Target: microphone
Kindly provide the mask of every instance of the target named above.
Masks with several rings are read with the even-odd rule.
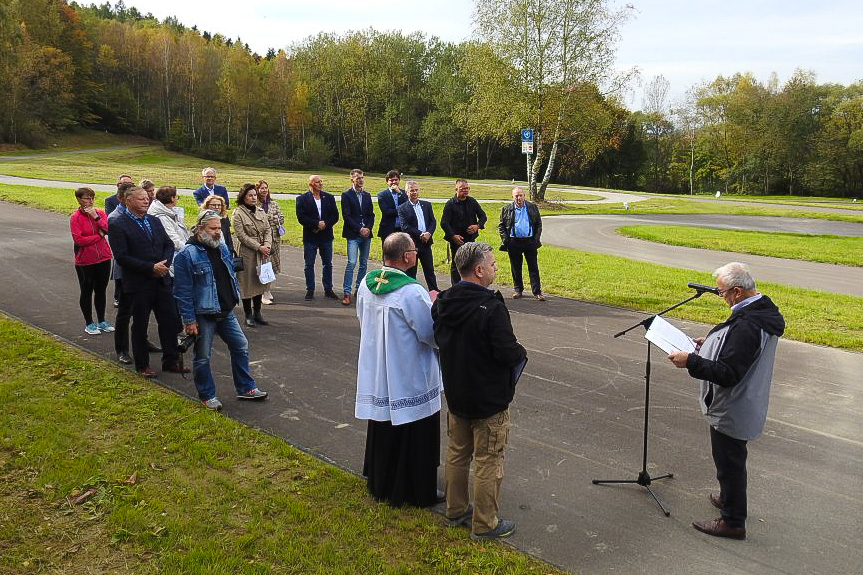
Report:
[[[703,293],[707,292],[715,295],[719,295],[719,288],[707,286],[695,283],[687,283],[687,287],[694,289],[699,293]]]

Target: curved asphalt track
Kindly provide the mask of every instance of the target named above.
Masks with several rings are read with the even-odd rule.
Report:
[[[775,283],[834,293],[863,297],[863,268],[842,266],[743,254],[666,245],[622,236],[616,232],[618,227],[645,225],[681,225],[719,229],[837,235],[863,238],[863,224],[825,220],[750,216],[698,215],[661,215],[625,216],[588,215],[544,217],[543,222],[543,244],[623,257],[628,259],[705,272],[709,272],[730,261],[740,261],[749,264],[757,281]]]

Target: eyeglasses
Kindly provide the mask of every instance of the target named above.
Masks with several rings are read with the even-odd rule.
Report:
[[[718,292],[717,292],[720,297],[724,297],[726,293],[734,289],[739,286],[734,286],[727,288],[724,290],[718,290]]]
[[[418,250],[416,249],[408,249],[410,250],[405,250],[405,253],[415,252],[418,253]]]

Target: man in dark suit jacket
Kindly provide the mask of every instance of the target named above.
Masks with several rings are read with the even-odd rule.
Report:
[[[350,173],[352,187],[341,194],[341,206],[343,222],[342,237],[347,239],[348,260],[346,265],[343,283],[343,305],[351,305],[351,287],[354,269],[359,259],[359,266],[355,286],[358,290],[359,283],[366,274],[367,263],[375,215],[370,194],[364,191],[364,175],[361,169],[353,169]]]
[[[158,326],[160,342],[163,352],[162,360],[163,370],[176,373],[189,373],[189,369],[180,364],[176,338],[180,325],[172,293],[172,283],[169,270],[174,254],[174,245],[158,219],[148,214],[149,199],[146,191],[134,186],[126,193],[126,211],[109,228],[109,239],[116,258],[123,270],[123,291],[132,298],[132,351],[137,372],[144,377],[155,377],[155,373],[149,366],[149,357],[147,345],[147,334],[150,312],[154,313]]]
[[[193,192],[193,197],[199,207],[209,195],[216,195],[222,197],[226,206],[230,204],[227,191],[225,187],[215,184],[216,180],[216,170],[211,167],[207,167],[202,170],[202,175],[203,185]]]
[[[106,216],[111,214],[120,204],[119,191],[120,186],[124,184],[133,185],[131,176],[124,174],[119,176],[116,184],[118,192],[117,194],[105,198],[104,203]],[[115,303],[118,298],[115,292]]]
[[[377,199],[379,208],[381,212],[381,220],[379,226],[378,235],[382,243],[389,234],[400,230],[400,224],[398,212],[398,208],[406,202],[408,198],[404,191],[399,188],[400,176],[398,170],[390,170],[386,175],[387,188],[377,194]]]
[[[297,218],[303,229],[304,269],[306,288],[305,301],[313,300],[315,287],[315,261],[319,251],[322,263],[322,283],[326,298],[339,299],[332,288],[332,247],[334,236],[332,228],[339,221],[339,213],[333,196],[323,191],[323,182],[321,176],[313,175],[308,180],[309,191],[299,196],[295,202]]]
[[[408,181],[406,185],[408,201],[401,205],[398,210],[401,230],[409,234],[413,240],[417,251],[417,260],[421,265],[429,291],[438,291],[434,269],[434,262],[431,247],[433,243],[433,234],[436,229],[436,220],[430,203],[419,199],[418,183],[414,181]],[[417,272],[417,266],[416,264],[405,273],[416,280]]]

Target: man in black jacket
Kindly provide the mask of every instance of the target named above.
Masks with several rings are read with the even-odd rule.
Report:
[[[146,191],[135,186],[126,193],[126,210],[109,228],[109,239],[115,257],[123,271],[123,290],[132,300],[132,351],[136,370],[141,376],[151,378],[157,374],[149,367],[147,336],[150,312],[154,313],[158,326],[160,342],[163,352],[162,361],[163,371],[187,374],[190,370],[180,364],[176,338],[180,325],[172,293],[172,281],[169,270],[174,254],[174,245],[158,219],[148,214],[149,198]]]
[[[378,230],[378,237],[380,237],[382,245],[387,236],[394,232],[401,230],[401,225],[398,208],[406,202],[408,198],[405,192],[399,188],[400,176],[398,170],[391,170],[384,176],[388,187],[377,194],[377,199],[378,207],[381,212],[381,218]]]
[[[483,229],[488,218],[476,200],[469,196],[470,187],[467,181],[463,179],[456,180],[454,197],[448,200],[445,204],[441,218],[441,226],[444,232],[444,238],[450,245],[452,257],[451,272],[451,278],[453,286],[461,280],[456,267],[454,255],[460,246],[465,243],[474,242],[478,235],[480,229]]]
[[[526,259],[531,287],[535,300],[546,301],[541,289],[537,260],[537,251],[541,244],[542,223],[538,208],[535,204],[525,201],[525,193],[521,187],[516,187],[512,191],[513,202],[503,207],[501,211],[498,231],[501,238],[501,249],[508,252],[514,288],[513,299],[521,299],[523,290],[522,261]]]
[[[477,540],[497,539],[510,536],[516,529],[515,522],[498,518],[500,488],[503,476],[503,462],[510,424],[508,407],[513,398],[517,380],[526,360],[526,350],[517,342],[502,295],[487,288],[494,280],[496,269],[491,247],[483,243],[467,243],[457,251],[454,259],[462,280],[439,295],[432,307],[435,338],[440,350],[440,361],[444,390],[449,408],[447,429],[449,438],[445,472],[447,505],[446,520],[449,525],[472,524],[471,538]],[[471,459],[475,462],[473,508],[469,503],[468,485]]]
[[[419,189],[417,181],[408,181],[406,185],[408,200],[399,207],[398,211],[401,230],[411,236],[417,251],[417,262],[421,264],[428,290],[433,292],[438,290],[434,268],[434,260],[431,247],[433,243],[433,235],[436,229],[436,220],[430,203],[419,199]],[[417,266],[415,265],[405,272],[415,280],[417,276]]]
[[[754,280],[744,264],[732,262],[717,269],[714,273],[717,291],[731,310],[730,318],[712,329],[705,338],[696,339],[696,353],[677,351],[667,357],[677,367],[687,369],[690,376],[700,380],[700,396],[701,408],[710,426],[710,440],[721,493],[709,495],[710,503],[720,510],[721,518],[692,522],[694,528],[709,535],[734,539],[746,539],[745,523],[747,515],[747,442],[756,439],[762,434],[766,419],[776,346],[785,328],[784,318],[770,298],[757,292]]]

